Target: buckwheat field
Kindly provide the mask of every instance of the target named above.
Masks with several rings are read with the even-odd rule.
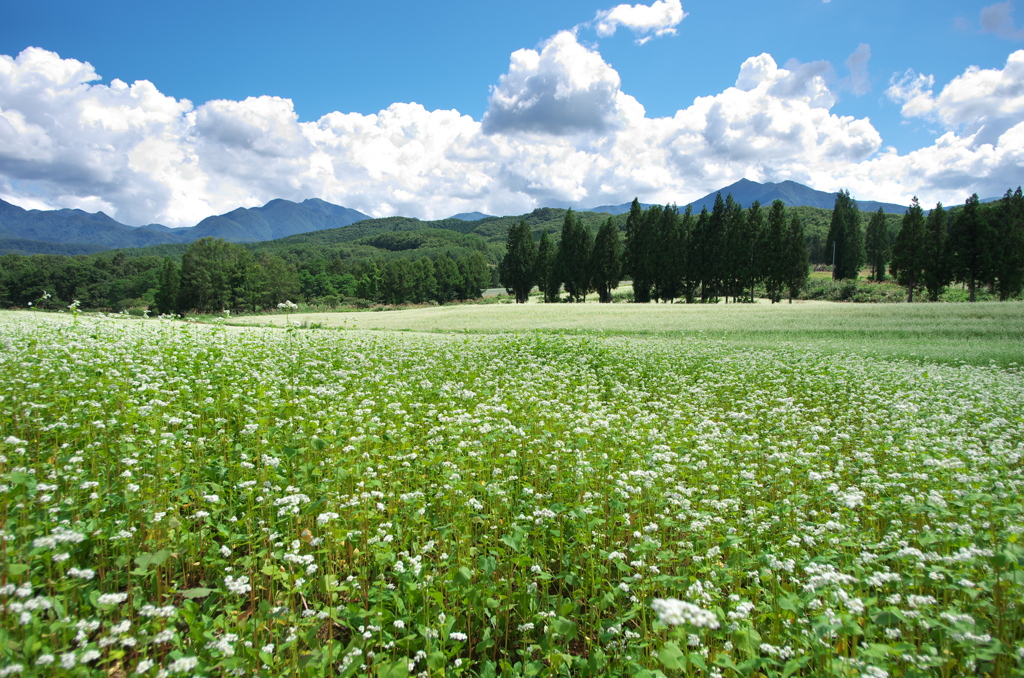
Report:
[[[1024,506],[1021,501],[1024,446],[1024,374],[1016,367],[941,365],[787,347],[754,349],[688,338],[585,337],[533,332],[490,336],[226,327],[102,318],[7,318],[0,319],[0,525],[4,562],[0,580],[0,676],[763,676],[932,676],[1024,674]]]

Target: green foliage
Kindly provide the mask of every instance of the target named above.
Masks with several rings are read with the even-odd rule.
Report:
[[[906,288],[908,303],[913,302],[914,291],[923,286],[925,275],[927,240],[927,233],[924,214],[915,196],[903,219],[903,224],[893,249],[890,271],[900,285]]]
[[[651,299],[651,293],[655,280],[656,273],[653,269],[657,248],[656,233],[652,231],[653,225],[648,217],[650,210],[644,211],[641,207],[638,199],[634,197],[626,222],[623,267],[624,272],[632,281],[635,303],[648,303]]]
[[[615,289],[619,284],[621,277],[622,261],[622,249],[618,227],[613,219],[609,217],[598,231],[594,243],[590,264],[592,283],[597,292],[601,303],[610,303]]]
[[[536,281],[537,259],[536,248],[528,225],[524,219],[515,225],[510,225],[506,245],[506,254],[499,266],[500,283],[505,287],[508,294],[514,295],[517,303],[526,303],[529,293]]]
[[[870,279],[881,283],[885,278],[886,266],[892,254],[892,245],[890,241],[885,215],[881,207],[873,213],[867,227],[865,247],[867,262],[871,270]]]
[[[977,297],[977,288],[982,285],[992,284],[995,278],[996,250],[998,243],[989,213],[981,207],[977,194],[973,194],[966,202],[962,210],[956,214],[951,227],[949,241],[954,279],[967,285],[972,303]]]
[[[1019,540],[1024,508],[1019,500],[1022,376],[1019,369],[872,359],[856,352],[797,348],[771,336],[761,347],[708,340],[706,327],[684,341],[647,337],[644,341],[538,332],[494,336],[212,327],[189,323],[3,314],[0,324],[0,472],[6,614],[0,618],[0,668],[22,664],[21,675],[269,675],[291,676],[704,675],[1014,675],[1024,640],[1024,551]],[[507,318],[594,313],[626,320],[670,314],[676,327],[728,316],[753,331],[751,317],[814,317],[808,334],[835,329],[837,312],[850,319],[838,330],[877,341],[878,308],[829,305],[723,307],[512,304],[466,310],[505,310]],[[889,316],[890,332],[906,332],[926,317],[949,338],[995,316],[1021,323],[1012,303],[972,306],[904,305]],[[663,615],[654,601],[687,600],[697,616]]]
[[[861,216],[856,203],[851,197],[849,191],[843,190],[838,193],[833,211],[827,241],[833,246],[834,254],[833,276],[834,280],[856,279],[865,261],[865,249]]]
[[[949,249],[947,243],[949,229],[947,215],[940,201],[929,214],[926,221],[926,233],[924,247],[924,265],[923,284],[928,293],[929,301],[937,301],[952,280]]]
[[[576,217],[571,209],[566,212],[556,256],[556,264],[559,276],[571,301],[576,302],[583,302],[587,294],[592,289],[590,268],[592,248],[592,240],[589,232]]]

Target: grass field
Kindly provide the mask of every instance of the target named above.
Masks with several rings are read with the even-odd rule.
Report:
[[[1024,303],[930,304],[841,304],[826,302],[800,302],[792,304],[717,304],[713,305],[659,304],[525,304],[457,305],[382,312],[323,313],[231,318],[232,323],[282,326],[288,321],[328,327],[433,332],[503,333],[535,331],[714,340],[736,347],[767,348],[786,343],[830,353],[849,352],[885,357],[983,365],[993,361],[1001,366],[1024,362]]]
[[[585,307],[536,305],[354,314],[354,320],[403,322],[419,332],[343,331],[217,326],[162,320],[0,313],[0,677],[12,676],[473,676],[764,676],[1007,676],[1024,674],[1024,373],[995,365],[933,364],[816,350],[808,321],[847,307]],[[913,309],[918,342],[933,347],[956,343],[977,324],[1005,351],[1015,306],[980,305],[964,310]],[[800,341],[752,346],[714,333],[756,331],[743,325],[766,313]],[[524,331],[549,322],[555,330],[577,320],[619,323],[617,333]],[[850,324],[899,331],[893,316],[849,316]],[[520,333],[484,333],[486,311]]]

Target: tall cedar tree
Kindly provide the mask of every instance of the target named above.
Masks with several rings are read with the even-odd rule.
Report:
[[[651,299],[651,290],[654,284],[655,275],[654,266],[654,255],[656,251],[655,236],[649,230],[650,223],[639,203],[635,197],[627,217],[623,260],[625,272],[632,280],[635,303],[648,303]]]
[[[833,280],[857,279],[866,259],[860,213],[856,203],[851,197],[849,191],[843,190],[837,194],[828,235],[828,244],[832,245],[834,253]]]
[[[716,301],[722,290],[726,276],[726,221],[727,215],[726,204],[720,193],[718,193],[704,229],[699,233],[698,240],[702,286],[701,296],[703,302]]]
[[[535,285],[536,273],[536,247],[532,238],[532,233],[526,221],[524,220],[509,226],[506,247],[506,254],[499,267],[500,280],[509,295],[514,295],[517,303],[527,303],[530,290]]]
[[[743,288],[749,290],[749,302],[754,303],[754,289],[760,278],[760,271],[764,257],[760,247],[765,231],[764,215],[761,209],[760,202],[755,200],[748,210],[744,221],[746,234],[744,239],[745,255],[743,259],[744,263],[744,269],[741,277]]]
[[[681,254],[682,225],[678,209],[675,205],[666,205],[661,211],[656,227],[658,247],[658,255],[659,265],[655,285],[655,292],[659,300],[666,303],[671,302],[682,294],[682,269],[685,259]]]
[[[779,301],[788,277],[786,262],[786,243],[787,223],[784,203],[780,200],[774,200],[771,206],[763,239],[761,250],[764,255],[761,273],[769,298],[773,304]]]
[[[948,238],[948,222],[947,215],[940,201],[928,215],[925,227],[926,232],[924,247],[924,270],[923,285],[927,291],[929,300],[936,302],[952,279],[950,261],[947,242]]]
[[[622,256],[619,230],[613,218],[609,217],[605,223],[601,226],[595,238],[590,265],[593,286],[597,291],[600,303],[610,303],[612,299],[612,292],[619,284],[621,277],[621,260]]]
[[[809,275],[809,253],[807,249],[802,221],[795,214],[791,219],[785,238],[786,246],[786,254],[785,273],[783,282],[789,293],[789,303],[791,304],[795,295],[806,286]]]
[[[535,277],[538,286],[543,295],[544,301],[550,303],[558,301],[561,284],[555,270],[555,257],[556,251],[546,230],[542,234],[538,247]]]
[[[979,285],[986,285],[994,283],[994,271],[995,249],[997,245],[987,212],[981,208],[977,194],[973,194],[966,202],[963,209],[954,220],[950,233],[950,247],[952,254],[952,268],[955,279],[967,285],[969,292],[969,302],[976,302],[976,290]]]
[[[925,219],[917,198],[914,197],[910,206],[903,217],[902,226],[897,235],[890,267],[890,272],[896,279],[899,284],[907,289],[907,302],[912,303],[915,289],[923,285],[925,274],[926,250],[926,236]]]
[[[1013,194],[1009,189],[995,209],[996,229],[995,237],[998,247],[995,264],[995,284],[1000,300],[1004,301],[1019,294],[1024,286],[1024,197],[1019,186]]]
[[[877,282],[882,282],[885,278],[886,266],[891,256],[892,250],[884,212],[881,207],[872,216],[867,228],[865,240],[865,246],[867,262],[871,270],[871,279]]]
[[[745,276],[745,263],[747,255],[745,244],[747,234],[746,229],[746,214],[741,205],[729,194],[726,198],[725,241],[724,256],[725,268],[723,277],[724,281],[724,291],[727,303],[730,295],[735,299],[742,295]]]
[[[178,312],[180,274],[176,262],[168,256],[164,261],[160,275],[156,294],[154,300],[157,314],[174,314]]]
[[[681,288],[681,292],[687,303],[693,303],[696,290],[699,280],[695,272],[695,256],[692,252],[692,246],[696,223],[696,219],[693,215],[691,206],[687,205],[681,218],[678,231],[678,238],[674,246],[679,270],[679,276]]]
[[[571,300],[575,302],[583,302],[591,288],[590,272],[589,268],[592,245],[590,234],[570,208],[566,213],[556,259],[561,279]]]
[[[643,224],[641,232],[646,234],[649,239],[648,245],[644,250],[644,254],[649,283],[648,301],[658,301],[659,295],[658,285],[663,273],[662,268],[664,261],[664,253],[659,240],[659,230],[662,211],[662,207],[658,205],[653,205],[643,212]],[[651,246],[653,242],[658,243],[657,247]]]

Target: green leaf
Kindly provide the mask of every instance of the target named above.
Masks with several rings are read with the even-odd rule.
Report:
[[[378,667],[377,672],[378,678],[407,678],[408,674],[408,659],[401,659],[390,665],[386,664]]]
[[[463,586],[471,582],[473,574],[471,570],[463,566],[457,571],[453,577],[453,581],[456,585]]]
[[[204,588],[194,588],[179,592],[184,598],[189,599],[203,598],[214,592],[216,589]]]
[[[552,621],[552,629],[556,632],[563,635],[568,639],[574,639],[577,634],[577,626],[575,622],[561,617],[558,617]]]
[[[758,656],[761,642],[761,636],[754,628],[741,628],[732,633],[732,639],[735,647],[747,657],[750,658]]]
[[[29,570],[29,565],[25,564],[16,563],[8,564],[8,571],[10,575],[15,576],[19,576]]]
[[[447,661],[444,653],[440,651],[433,651],[427,657],[427,662],[428,668],[432,671],[437,671],[441,669],[446,665]]]
[[[782,678],[788,678],[799,671],[808,663],[811,658],[810,655],[805,655],[798,658],[790,660],[785,664],[782,675]]]
[[[685,656],[676,643],[669,641],[663,646],[658,655],[659,660],[664,667],[671,670],[684,670],[685,666],[684,662]]]

